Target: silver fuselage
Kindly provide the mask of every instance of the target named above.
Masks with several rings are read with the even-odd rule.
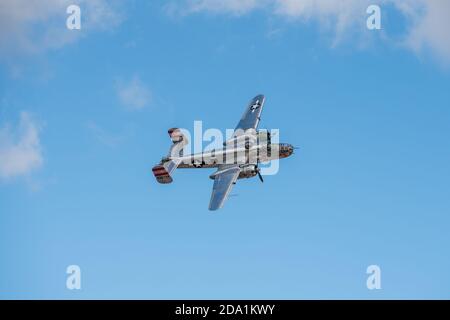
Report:
[[[216,168],[224,164],[236,164],[244,166],[248,164],[255,164],[268,162],[277,159],[288,157],[293,153],[293,149],[292,145],[280,143],[282,144],[263,144],[246,147],[244,146],[238,146],[234,147],[226,146],[222,148],[214,149],[198,153],[163,159],[167,161],[176,158],[181,161],[177,168]]]

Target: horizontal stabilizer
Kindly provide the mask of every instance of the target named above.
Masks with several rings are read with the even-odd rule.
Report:
[[[170,160],[165,162],[165,163],[157,165],[156,166],[152,168],[152,171],[155,176],[155,177],[159,183],[166,184],[171,183],[173,180],[171,176],[173,172],[177,167],[181,161],[176,159],[177,160]]]

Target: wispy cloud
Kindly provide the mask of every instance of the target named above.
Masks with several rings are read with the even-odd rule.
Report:
[[[112,132],[104,128],[95,122],[90,120],[87,124],[87,128],[98,142],[108,147],[113,148],[117,147],[126,141],[129,137],[133,135],[133,127],[127,126],[119,132]]]
[[[407,0],[409,1],[399,2],[396,4],[404,14],[408,16],[412,25],[411,29],[405,41],[406,45],[419,53],[426,51],[430,51],[442,62],[446,64],[450,64],[450,1],[446,0]]]
[[[179,3],[173,2],[169,3],[167,9],[174,11],[171,13],[185,14],[194,13],[204,11],[214,12],[221,13],[227,13],[235,15],[240,15],[245,14],[257,8],[262,8],[270,2],[269,0],[229,0],[225,1],[219,0],[189,0],[184,3]]]
[[[450,27],[450,0],[347,0],[343,1],[331,0],[263,0],[259,1],[247,0],[243,1],[209,0],[185,0],[170,2],[166,9],[172,14],[176,13],[184,15],[204,12],[218,14],[228,14],[234,16],[239,16],[250,13],[256,10],[264,10],[269,14],[293,21],[297,20],[306,23],[313,21],[317,21],[320,27],[334,33],[333,45],[340,43],[344,38],[353,40],[357,30],[366,32],[365,26],[366,12],[367,7],[372,4],[379,4],[383,9],[384,5],[396,8],[407,18],[407,31],[402,44],[418,53],[427,50],[444,62],[450,65],[450,38],[448,34]]]
[[[40,131],[40,127],[32,118],[30,114],[26,112],[22,112],[20,115],[20,120],[18,126],[15,128],[8,124],[4,125],[0,130],[0,178],[5,179],[25,175],[38,168],[43,164],[43,159],[39,135]]]
[[[107,30],[119,24],[122,20],[122,16],[116,6],[117,1],[99,0],[0,0],[0,58],[13,56],[17,54],[32,54],[41,52],[51,49],[59,48],[65,45],[73,42],[93,30]],[[74,31],[66,28],[66,21],[67,17],[66,8],[71,4],[77,4],[81,7],[82,19],[82,29]]]
[[[129,81],[118,80],[116,84],[117,92],[120,101],[125,108],[131,111],[141,110],[150,105],[152,98],[151,92],[149,88],[142,82],[138,76],[135,76]]]

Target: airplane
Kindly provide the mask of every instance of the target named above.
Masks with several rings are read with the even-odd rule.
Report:
[[[288,157],[293,154],[294,148],[291,144],[283,143],[272,143],[270,131],[257,130],[265,100],[265,95],[258,95],[250,101],[231,138],[223,143],[223,147],[193,154],[183,155],[183,148],[189,143],[187,137],[177,127],[167,130],[172,141],[168,156],[162,158],[161,162],[152,168],[153,173],[159,183],[165,184],[173,182],[172,174],[176,168],[217,168],[217,171],[210,175],[214,182],[208,210],[214,211],[222,208],[230,193],[234,184],[240,179],[258,176],[262,183],[263,179],[258,164]]]

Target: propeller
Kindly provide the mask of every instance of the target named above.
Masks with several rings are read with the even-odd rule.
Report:
[[[257,172],[259,178],[262,183],[264,182],[264,181],[261,174],[259,168]]]
[[[262,183],[264,182],[263,178],[260,172],[260,168],[258,168],[257,164],[255,167],[257,174],[259,178]]]

